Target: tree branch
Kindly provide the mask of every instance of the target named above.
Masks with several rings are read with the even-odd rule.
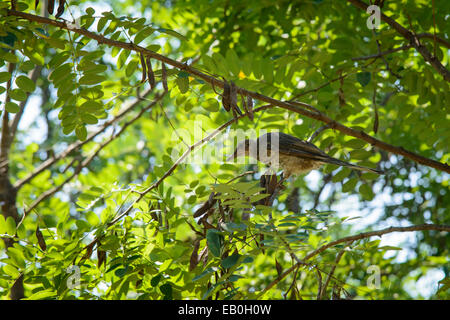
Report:
[[[115,139],[119,137],[126,129],[130,125],[140,118],[144,113],[150,109],[160,101],[165,94],[165,93],[156,98],[153,102],[146,107],[141,110],[137,115],[123,125],[121,129],[117,133],[113,133],[110,138],[105,141],[99,145],[96,151],[91,155],[82,161],[75,169],[73,174],[67,178],[59,185],[41,194],[30,206],[27,210],[25,210],[23,215],[22,220],[40,203],[62,189],[63,186],[69,182],[74,178],[78,176],[82,169],[88,166],[91,162],[98,154],[100,151]]]
[[[90,134],[84,141],[77,141],[67,147],[64,151],[53,157],[48,159],[36,168],[29,174],[25,177],[17,181],[14,185],[15,189],[20,189],[22,186],[30,181],[42,172],[48,168],[61,159],[65,157],[75,150],[79,149],[81,147],[85,144],[92,140],[101,133],[103,132],[113,124],[119,120],[125,115],[132,110],[139,104],[144,100],[141,98],[133,101],[130,105],[126,107],[117,115],[113,118],[107,121],[101,126],[99,130]],[[142,94],[144,98],[151,92],[151,88]],[[163,97],[161,96],[155,99],[159,101]]]
[[[332,278],[336,268],[344,253],[345,253],[345,249],[342,249],[338,254],[333,265],[332,266],[330,271],[327,276],[327,278],[324,285],[323,286],[318,299],[319,300],[323,299],[323,298],[326,293],[327,288],[331,279]]]
[[[329,124],[331,128],[340,131],[345,134],[365,141],[376,147],[408,158],[421,164],[426,165],[445,172],[450,173],[450,166],[446,164],[424,157],[412,152],[399,147],[394,146],[372,137],[361,131],[354,130],[339,123],[322,113],[315,108],[303,102],[283,101],[279,100],[254,92],[237,87],[237,93],[242,95],[249,96],[253,98],[267,103],[316,120]],[[8,10],[8,14],[21,17],[31,21],[55,26],[59,28],[69,30],[95,40],[99,43],[134,51],[172,66],[178,69],[183,70],[217,87],[224,88],[224,82],[202,72],[184,63],[169,58],[132,43],[128,43],[110,39],[82,28],[78,28],[68,25],[64,22],[54,20],[13,10]],[[348,0],[352,1],[360,2],[355,0]]]
[[[10,134],[9,117],[9,113],[5,108],[3,112],[2,123],[1,139],[0,144],[0,163],[2,163],[2,170],[0,173],[2,175],[7,175],[8,171],[8,163],[10,144]],[[12,85],[12,74],[15,68],[15,63],[9,63],[8,68],[8,73],[11,74],[11,78],[7,82],[6,88],[5,107],[10,100],[10,92]]]
[[[265,288],[261,292],[258,297],[262,296],[269,290],[297,268],[298,266],[306,264],[306,260],[310,259],[313,257],[329,248],[341,243],[348,242],[349,244],[357,240],[373,237],[371,236],[382,236],[382,235],[394,232],[402,232],[421,231],[430,230],[450,232],[450,225],[443,225],[425,224],[413,226],[405,227],[392,227],[376,231],[367,232],[352,236],[345,237],[331,242],[318,248],[305,256],[305,258],[292,266],[284,272],[273,281]]]
[[[450,41],[436,36],[435,38],[435,35],[430,33],[421,33],[416,35],[416,37],[420,39],[421,38],[434,40],[438,43],[450,49]]]
[[[223,124],[207,136],[191,145],[187,149],[177,160],[165,173],[165,174],[148,188],[141,192],[137,192],[139,195],[133,203],[121,214],[109,223],[108,227],[113,225],[130,213],[134,205],[138,202],[147,194],[151,191],[156,188],[168,177],[172,174],[175,170],[187,157],[191,153],[197,148],[212,139],[218,134],[225,129],[234,122],[248,115],[242,114],[230,120]],[[270,107],[270,105],[266,105],[255,109],[254,112],[257,112],[266,109]]]
[[[410,44],[406,44],[408,45],[405,45],[395,48],[374,54],[371,55],[358,57],[352,58],[352,61],[366,60],[374,58],[378,58],[392,53],[404,50],[406,50],[412,47]]]
[[[430,53],[426,47],[420,43],[419,38],[412,32],[401,25],[393,19],[381,13],[380,18],[388,24],[393,28],[401,35],[408,40],[411,46],[413,47],[421,54],[425,61],[429,62],[433,67],[446,81],[450,82],[450,71],[444,67],[438,59]],[[365,11],[367,10],[368,4],[367,4],[360,0],[346,0],[355,6]]]

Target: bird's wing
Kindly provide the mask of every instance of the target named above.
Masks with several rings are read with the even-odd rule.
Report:
[[[327,162],[330,158],[327,154],[311,143],[283,133],[279,133],[279,137],[280,141],[279,146],[279,150],[280,154],[300,157],[323,162]]]
[[[280,142],[279,152],[281,154],[300,157],[322,162],[327,163],[344,166],[363,171],[373,172],[379,174],[383,174],[383,172],[379,170],[362,166],[355,165],[332,157],[328,155],[313,144],[309,142],[301,140],[295,137],[286,134],[280,133],[280,141],[283,141],[283,143]]]

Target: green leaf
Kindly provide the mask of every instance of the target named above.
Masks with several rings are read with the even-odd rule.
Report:
[[[227,63],[228,68],[230,69],[233,74],[233,75],[238,76],[240,72],[240,60],[239,58],[233,49],[232,50],[231,48],[227,50],[225,58]]]
[[[209,229],[208,228],[206,237],[208,249],[214,256],[219,257],[221,253],[221,250],[223,241],[223,237],[219,232],[218,230],[213,229]]]
[[[354,149],[360,149],[367,145],[367,142],[364,141],[359,139],[351,139],[347,141],[342,144],[346,147]]]
[[[130,51],[128,50],[123,49],[119,55],[117,62],[117,68],[120,69],[124,66],[130,54]]]
[[[180,40],[187,40],[187,38],[183,35],[173,30],[164,28],[160,28],[156,30],[158,31],[170,35],[177,37]]]
[[[154,29],[150,27],[147,27],[137,33],[134,39],[134,43],[137,44],[138,44],[144,40],[144,39],[148,37],[155,31]]]
[[[0,234],[2,234],[6,233],[7,228],[6,225],[6,221],[3,215],[0,215]]]
[[[197,196],[196,195],[192,195],[188,198],[187,203],[191,205],[195,203],[197,199]]]
[[[49,61],[48,65],[52,68],[56,68],[66,61],[70,58],[70,53],[65,51],[64,51],[57,54]]]
[[[272,83],[274,75],[273,74],[273,67],[271,62],[269,59],[265,59],[267,60],[264,60],[264,64],[262,66],[262,71],[265,82],[270,83]]]
[[[220,105],[218,101],[216,99],[210,98],[203,104],[202,103],[202,107],[208,111],[212,112],[216,112],[220,110]]]
[[[10,80],[11,78],[11,74],[8,72],[0,72],[0,83],[6,82]]]
[[[156,247],[151,251],[151,252],[149,256],[150,260],[154,262],[156,261],[163,262],[168,259],[170,258],[169,254],[164,250],[160,248]]]
[[[173,297],[172,296],[173,291],[172,286],[170,283],[165,283],[159,287],[160,291],[164,294],[164,299],[171,300],[172,300]]]
[[[125,73],[127,77],[131,77],[138,69],[137,67],[138,67],[139,62],[136,60],[131,60],[127,65],[125,71]]]
[[[249,202],[253,203],[266,198],[270,196],[269,194],[258,194],[254,195],[249,198]]]
[[[86,9],[86,13],[90,16],[94,15],[95,14],[95,10],[91,7],[89,7]]]
[[[343,184],[342,188],[342,192],[349,192],[355,189],[356,185],[358,181],[358,179],[356,178],[352,178]]]
[[[18,87],[26,92],[28,92],[30,93],[34,91],[36,86],[34,82],[29,78],[25,76],[21,75],[22,76],[17,77],[15,81]]]
[[[79,84],[91,85],[99,83],[107,79],[106,78],[106,77],[101,75],[93,74],[89,74],[81,77],[79,81]]]
[[[371,78],[371,73],[369,72],[360,72],[356,74],[356,78],[359,83],[364,87],[365,86],[370,82]]]
[[[338,182],[344,180],[351,172],[352,171],[348,168],[342,168],[338,173],[333,176],[332,181],[334,182]]]
[[[187,92],[189,88],[189,79],[184,77],[180,78],[180,77],[176,79],[176,83],[181,93],[183,94]]]
[[[17,37],[14,33],[8,32],[4,35],[0,36],[0,43],[2,43],[6,45],[11,49],[14,47],[14,44],[17,39]],[[6,4],[4,1],[2,4]],[[3,31],[2,33],[4,34]]]
[[[101,85],[97,85],[99,86],[81,88],[80,95],[80,96],[88,100],[94,100],[102,98],[104,95],[104,93]],[[100,106],[96,107],[94,111],[96,110],[103,109],[103,105],[95,101],[92,101]]]
[[[180,78],[188,78],[190,74],[189,73],[185,71],[182,71],[180,72],[176,75]]]
[[[227,257],[228,258],[223,259],[221,263],[222,267],[226,268],[230,268],[234,266],[238,261],[241,256],[238,254],[236,253],[232,255]]]
[[[6,226],[5,224],[6,233],[11,236],[14,236],[16,232],[16,225],[15,221],[13,217],[9,216],[6,220]]]
[[[20,65],[20,70],[25,71],[23,72],[28,72],[32,70],[35,66],[35,64],[30,60],[28,60],[24,62]],[[29,78],[27,77],[26,77],[27,79]],[[31,81],[31,82],[35,83],[32,81]],[[34,92],[34,89],[33,90]]]
[[[126,275],[128,270],[129,270],[129,267],[127,266],[123,267],[125,268],[120,268],[115,270],[114,274],[118,277],[121,278]]]
[[[146,48],[151,51],[158,52],[161,47],[160,45],[156,44],[151,44],[146,47]]]
[[[89,100],[85,102],[79,107],[84,111],[90,113],[92,113],[103,109],[103,105],[96,101],[92,100]]]
[[[90,114],[84,113],[80,115],[82,120],[85,124],[96,124],[98,123],[98,119],[94,116]]]
[[[95,226],[99,224],[100,222],[100,218],[99,220],[98,215],[91,211],[87,211],[89,212],[86,212],[86,218],[89,223],[91,226]]]
[[[97,64],[89,60],[87,60],[83,59],[77,67],[77,70],[82,71],[83,71],[84,75],[92,74],[93,73],[102,73],[106,71],[107,70],[107,66],[103,64]]]
[[[23,252],[22,253],[23,248],[19,249],[18,247],[9,247],[8,250],[8,256],[14,260],[15,267],[16,266],[22,269],[26,268],[25,258]],[[18,236],[20,239],[19,233],[19,229],[22,229],[24,232],[24,226],[22,223],[18,229],[17,230]],[[25,238],[26,236],[26,231],[25,233]]]
[[[377,250],[385,250],[383,251],[391,250],[395,250],[399,251],[403,250],[403,248],[392,246],[382,246],[377,248],[379,249]]]
[[[44,41],[48,43],[51,47],[61,49],[59,50],[64,50],[67,41],[65,40],[53,38],[45,38]]]
[[[108,18],[104,17],[103,17],[99,19],[97,26],[97,32],[101,32],[105,26],[108,20]]]
[[[20,106],[15,103],[10,101],[6,103],[5,106],[6,111],[10,113],[16,113],[20,111]]]
[[[367,184],[362,184],[359,189],[359,191],[365,200],[372,200],[374,197],[375,196],[371,187]]]
[[[10,91],[10,97],[15,100],[18,101],[25,101],[27,97],[27,94],[21,89],[14,89]]]
[[[20,272],[13,266],[8,264],[3,267],[3,271],[8,275],[12,277],[10,278],[16,279],[20,276]]]
[[[39,291],[24,299],[25,300],[43,300],[52,297],[56,297],[57,293],[56,292],[49,289],[47,290]]]
[[[87,135],[87,130],[85,126],[84,125],[80,125],[76,127],[75,131],[76,135],[79,140],[84,141],[86,139]]]
[[[156,287],[159,283],[162,278],[162,276],[163,275],[159,274],[155,276],[151,279],[150,283],[152,287]]]
[[[250,256],[246,256],[242,261],[242,263],[253,263],[254,259],[254,258]]]
[[[214,269],[210,268],[208,268],[205,270],[200,274],[194,277],[192,280],[194,282],[201,279],[210,274],[214,272]]]
[[[56,82],[66,77],[68,73],[70,73],[72,69],[72,64],[70,63],[66,63],[60,65],[50,73],[49,78],[51,80],[54,82]]]

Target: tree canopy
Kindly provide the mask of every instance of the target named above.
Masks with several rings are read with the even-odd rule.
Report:
[[[1,111],[0,170],[0,298],[7,299],[450,299],[450,196],[449,179],[450,139],[449,0],[404,0],[400,1],[356,0],[263,1],[259,0],[111,1],[14,1],[0,2],[0,107]],[[309,141],[335,158],[383,171],[382,176],[329,164],[317,171],[281,182],[280,174],[266,174],[262,163],[238,163],[225,160],[240,133],[260,134],[277,130]]]

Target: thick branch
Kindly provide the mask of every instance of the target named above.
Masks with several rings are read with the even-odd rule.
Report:
[[[242,88],[237,88],[237,93],[242,95],[249,96],[253,98],[267,103],[325,123],[330,125],[330,127],[341,132],[359,139],[364,140],[374,146],[396,154],[401,155],[421,164],[426,165],[445,172],[450,173],[450,167],[446,164],[424,157],[412,152],[399,147],[394,146],[379,140],[363,132],[352,129],[337,122],[320,112],[311,110],[317,110],[313,107],[303,102],[282,101],[254,92],[246,90]],[[77,28],[71,25],[67,25],[66,23],[18,11],[8,10],[9,15],[19,16],[30,21],[51,25],[77,33],[98,41],[99,43],[134,51],[141,53],[151,58],[161,61],[178,69],[183,70],[207,82],[216,87],[224,88],[224,82],[202,72],[188,65],[169,58],[132,43],[127,43],[109,39],[105,37],[81,28]]]
[[[393,19],[381,13],[381,19],[388,24],[398,32],[402,36],[409,41],[410,45],[416,49],[423,57],[425,61],[429,62],[436,70],[446,81],[450,82],[450,71],[444,67],[438,59],[430,53],[426,47],[420,43],[418,36],[409,30],[405,28]],[[369,5],[360,0],[347,0],[352,4],[357,7],[366,11],[368,6]]]

